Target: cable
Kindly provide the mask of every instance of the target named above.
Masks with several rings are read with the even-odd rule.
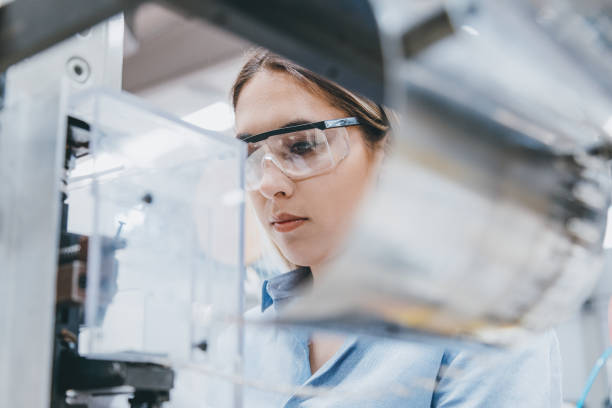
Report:
[[[612,353],[612,345],[605,350],[596,362],[592,369],[588,379],[585,385],[584,390],[580,399],[576,405],[576,408],[583,408],[586,398],[600,370],[603,366]]]

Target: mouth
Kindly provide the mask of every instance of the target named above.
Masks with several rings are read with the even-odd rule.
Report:
[[[278,232],[288,232],[294,230],[304,224],[309,219],[306,217],[302,217],[296,216],[289,214],[281,214],[270,221],[271,226]]]

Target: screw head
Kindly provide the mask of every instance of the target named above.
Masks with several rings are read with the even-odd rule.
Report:
[[[86,60],[80,57],[73,57],[68,60],[66,68],[67,68],[67,72],[70,78],[79,83],[85,83],[89,79],[90,75],[90,67]]]

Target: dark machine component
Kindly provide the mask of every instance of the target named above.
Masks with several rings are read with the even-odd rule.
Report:
[[[411,58],[420,52],[443,38],[453,34],[454,30],[448,14],[444,8],[440,7],[430,14],[421,20],[414,26],[407,30],[402,36],[403,53],[405,58]]]
[[[383,103],[383,76],[382,55],[377,25],[369,1],[365,0],[311,0],[306,2],[299,0],[271,0],[263,3],[246,0],[204,1],[183,0],[172,0],[164,3],[192,16],[200,16],[217,25],[271,50],[283,55],[312,70],[351,89],[368,96],[379,103]]]
[[[67,163],[73,160],[84,156],[89,153],[89,136],[90,128],[89,124],[79,119],[69,116],[67,122],[67,138],[65,159]],[[66,167],[68,169],[67,164]]]
[[[368,96],[379,103],[383,102],[383,76],[382,55],[376,22],[368,0],[311,0],[307,2],[299,0],[270,0],[264,3],[247,0],[167,0],[160,2],[192,17],[200,17],[293,60],[300,64],[349,88]],[[77,0],[60,0],[42,3],[36,0],[19,0],[0,8],[0,24],[3,28],[0,33],[0,71],[117,13],[129,10],[144,2],[141,0],[100,0],[84,6]]]
[[[60,264],[58,269],[56,298],[56,302],[68,302],[83,303],[85,299],[86,277],[86,264],[82,261],[76,260],[69,263]]]
[[[169,401],[169,391],[173,388],[174,372],[170,367],[148,362],[129,361],[126,355],[126,361],[119,360],[116,355],[112,356],[114,360],[99,358],[89,358],[80,356],[71,350],[64,350],[61,357],[62,363],[60,371],[60,389],[92,395],[115,395],[126,394],[125,388],[133,390],[129,399],[131,407],[153,408],[160,407],[163,402]]]
[[[173,387],[173,371],[161,365],[146,362],[128,361],[116,361],[83,357],[74,355],[66,357],[64,369],[61,373],[63,382],[66,388],[78,390],[90,390],[98,388],[108,388],[128,385],[140,391],[151,392],[159,392],[162,397]]]
[[[134,353],[126,353],[107,355],[98,355],[94,358],[79,355],[79,329],[83,323],[87,284],[87,266],[89,237],[68,232],[68,212],[67,195],[64,191],[61,196],[62,210],[56,293],[56,302],[51,407],[56,408],[74,407],[87,408],[82,404],[73,405],[67,399],[67,392],[82,393],[89,395],[133,395],[129,400],[131,406],[135,408],[154,408],[169,400],[169,391],[173,388],[174,372],[169,366],[148,361],[151,356]],[[98,323],[103,321],[107,307],[112,301],[117,289],[118,262],[114,254],[128,244],[120,237],[121,226],[114,237],[102,237],[102,255],[100,271],[100,299],[95,319]],[[74,160],[88,154],[89,144],[88,133],[91,127],[85,122],[69,116],[67,126],[65,172],[64,185],[67,185],[67,176],[74,165]],[[152,196],[146,199],[152,202]]]

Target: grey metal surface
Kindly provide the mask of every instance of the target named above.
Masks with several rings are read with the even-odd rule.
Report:
[[[240,58],[252,44],[237,36],[202,20],[187,18],[169,9],[153,3],[149,3],[137,8],[130,16],[126,16],[126,21],[130,21],[128,30],[124,60],[123,89],[132,93],[137,93],[161,83],[165,85],[171,80],[183,78],[191,72],[198,72],[224,63],[233,58]],[[206,89],[201,96],[199,107],[204,106],[208,95],[213,93],[215,89]],[[225,83],[219,87],[223,90],[221,99],[225,100],[231,85]],[[173,83],[172,89],[175,90],[180,87]],[[166,109],[169,113],[173,111],[171,107]],[[172,106],[176,106],[176,101],[172,101]],[[197,83],[201,87],[205,85]]]
[[[496,2],[456,0],[448,3],[447,8],[456,31],[454,35],[442,40],[411,59],[386,58],[387,80],[396,81],[391,89],[422,88],[447,100],[466,114],[476,114],[509,128],[531,140],[548,146],[559,153],[572,153],[575,149],[582,150],[598,144],[608,131],[605,125],[612,110],[612,103],[603,86],[609,76],[591,74],[589,64],[576,59],[557,44],[555,35],[544,31],[539,21],[522,10],[527,1],[500,1]],[[392,2],[387,2],[397,15],[414,16],[416,7],[406,4],[402,10]],[[381,25],[385,33],[406,29],[392,19]],[[392,37],[383,42],[386,52],[396,53]],[[387,101],[397,107],[399,101]],[[601,57],[612,54],[611,49]]]
[[[0,406],[43,408],[49,406],[53,323],[57,258],[57,242],[59,231],[59,211],[60,185],[65,137],[65,116],[62,115],[66,98],[71,93],[96,84],[120,88],[123,29],[123,18],[117,17],[110,21],[93,28],[87,33],[68,40],[10,68],[7,74],[5,106],[0,113],[0,259]],[[71,60],[76,57],[81,68],[77,73]]]

